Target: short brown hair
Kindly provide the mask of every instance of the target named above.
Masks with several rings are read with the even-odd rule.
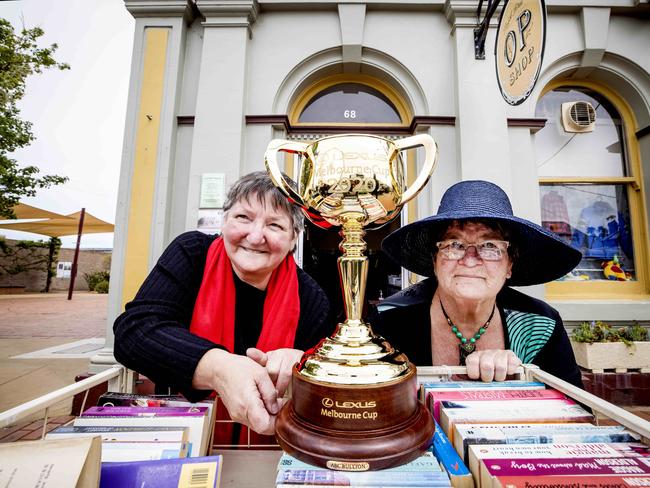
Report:
[[[239,178],[232,186],[228,192],[224,206],[224,212],[229,211],[235,203],[244,200],[249,201],[251,197],[256,196],[259,202],[265,205],[267,196],[269,197],[274,209],[283,211],[290,217],[292,224],[292,228],[297,235],[304,229],[304,220],[302,212],[298,206],[290,202],[287,198],[273,183],[270,177],[266,172],[261,171],[257,171],[245,175]]]

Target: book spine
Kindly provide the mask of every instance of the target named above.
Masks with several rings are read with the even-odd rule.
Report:
[[[429,408],[433,413],[436,421],[440,422],[440,406],[442,401],[450,401],[462,403],[467,402],[479,402],[483,401],[490,402],[501,400],[566,400],[567,398],[564,394],[556,390],[547,389],[543,390],[500,390],[482,389],[476,390],[442,391],[430,391],[427,396],[427,404]],[[575,402],[570,401],[571,405]]]
[[[650,466],[644,458],[567,458],[527,459],[483,459],[482,462],[490,476],[544,476],[585,475],[650,475]]]
[[[551,487],[556,488],[626,488],[646,487],[650,486],[650,476],[583,476],[576,475],[572,476],[552,477],[518,477],[498,476],[493,478],[492,488],[547,488]]]
[[[82,413],[82,416],[146,416],[202,416],[207,414],[207,407],[143,407],[121,406],[109,406],[103,407],[91,407]]]

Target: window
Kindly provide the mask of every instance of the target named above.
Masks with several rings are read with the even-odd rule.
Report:
[[[640,195],[640,172],[637,149],[629,143],[634,140],[628,132],[631,118],[623,115],[625,108],[621,102],[614,104],[615,95],[610,93],[606,97],[602,89],[580,86],[561,86],[546,92],[538,102],[535,116],[547,119],[546,126],[535,135],[535,151],[540,187],[542,225],[582,252],[584,258],[571,273],[547,286],[547,294],[552,298],[620,296],[626,294],[646,294],[646,262],[643,256],[643,243],[646,235],[642,209],[643,201]]]
[[[297,122],[301,123],[400,123],[401,119],[397,110],[387,97],[374,88],[358,83],[341,83],[332,86],[315,95],[307,104],[300,115]]]
[[[340,125],[349,126],[355,125],[364,126],[393,126],[397,127],[409,125],[412,117],[402,98],[392,86],[376,78],[365,75],[349,75],[339,74],[322,79],[299,94],[291,112],[290,119],[292,124],[298,126],[318,126],[323,127]]]

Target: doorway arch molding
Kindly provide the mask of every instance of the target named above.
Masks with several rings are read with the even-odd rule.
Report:
[[[599,65],[590,72],[588,76],[580,77],[573,77],[577,70],[582,67],[581,63],[583,55],[583,51],[578,51],[559,58],[553,62],[542,71],[533,98],[535,102],[527,107],[533,112],[530,116],[534,117],[535,105],[544,92],[545,88],[556,80],[564,80],[569,85],[572,79],[578,81],[593,81],[610,88],[626,101],[633,114],[637,125],[636,130],[641,130],[650,126],[650,76],[640,66],[629,59],[610,52],[606,53]]]
[[[336,47],[319,52],[299,62],[285,77],[279,87],[274,98],[272,109],[274,114],[287,114],[293,107],[301,93],[324,78],[334,75],[348,73],[353,77],[358,74],[366,75],[377,79],[391,86],[404,101],[413,115],[428,115],[429,108],[425,94],[419,82],[407,68],[392,57],[380,51],[363,47],[362,62],[353,66],[346,65],[342,62],[341,47]]]

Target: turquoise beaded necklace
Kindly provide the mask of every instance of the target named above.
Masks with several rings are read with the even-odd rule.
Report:
[[[439,300],[443,314],[446,319],[448,324],[451,328],[452,333],[459,339],[460,365],[464,367],[467,356],[474,352],[476,348],[476,343],[487,330],[494,315],[496,307],[496,301],[488,319],[478,330],[474,336],[469,339],[465,338],[456,325],[451,321],[442,304],[441,300]]]

